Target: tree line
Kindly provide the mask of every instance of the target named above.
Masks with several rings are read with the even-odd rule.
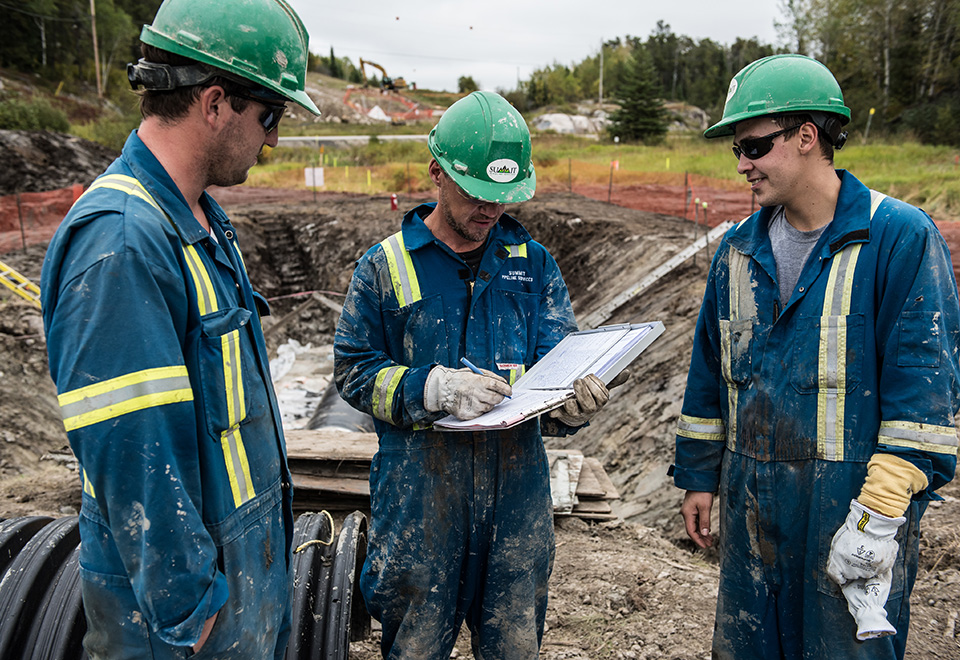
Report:
[[[916,0],[910,4],[893,0],[780,0],[779,47],[742,37],[730,45],[675,34],[662,20],[647,38],[629,36],[606,41],[597,53],[571,65],[557,63],[539,68],[513,90],[500,90],[518,107],[525,110],[552,105],[561,107],[586,99],[620,102],[634,94],[638,81],[661,99],[687,103],[704,109],[714,121],[719,120],[731,76],[751,61],[768,55],[790,52],[813,56],[825,64],[839,80],[846,103],[854,112],[850,129],[864,131],[869,120],[873,131],[909,134],[926,143],[960,145],[960,0]]]

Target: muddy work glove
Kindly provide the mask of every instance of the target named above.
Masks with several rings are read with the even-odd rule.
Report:
[[[871,511],[854,499],[850,505],[850,510],[843,524],[833,537],[827,563],[827,572],[830,578],[842,586],[852,580],[863,578],[873,578],[890,572],[897,556],[898,546],[895,538],[898,528],[906,521],[904,517],[893,518]]]
[[[892,573],[889,569],[875,578],[852,580],[841,588],[848,603],[848,608],[857,625],[857,639],[861,641],[896,634],[896,629],[888,621],[884,606],[891,588]]]
[[[609,390],[595,374],[590,374],[574,381],[573,386],[575,397],[564,402],[562,406],[549,412],[549,416],[571,427],[581,426],[590,420],[609,400]]]
[[[482,374],[476,374],[467,368],[455,370],[438,365],[431,370],[427,377],[424,390],[424,405],[428,412],[445,412],[463,420],[472,419],[490,410],[513,392],[510,386],[502,377],[484,369]]]

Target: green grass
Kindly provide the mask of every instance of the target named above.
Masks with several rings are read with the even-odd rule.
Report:
[[[611,161],[619,160],[616,182],[682,185],[685,173],[710,179],[709,186],[745,190],[744,178],[736,173],[736,162],[731,152],[729,139],[707,140],[694,133],[672,135],[663,146],[617,145],[610,142],[550,134],[533,136],[533,151],[539,183],[566,186],[572,168],[575,183],[608,183]],[[955,163],[960,150],[948,147],[929,146],[906,140],[890,141],[873,140],[864,146],[858,136],[854,136],[844,149],[835,154],[836,167],[849,170],[868,186],[921,207],[939,220],[960,220],[960,167]],[[407,189],[406,168],[409,162],[411,170],[410,189],[427,190],[432,188],[426,174],[429,153],[424,143],[380,141],[369,145],[340,149],[325,148],[326,189],[378,193],[401,192]],[[312,149],[279,147],[271,153],[266,162],[290,172],[298,172],[296,180],[302,185],[302,167],[317,164],[318,152]],[[251,185],[271,185],[268,181],[278,177],[259,166],[251,172]],[[365,170],[371,168],[371,184],[367,186]],[[329,125],[346,133],[344,125]],[[379,127],[381,134],[388,132],[387,127]]]

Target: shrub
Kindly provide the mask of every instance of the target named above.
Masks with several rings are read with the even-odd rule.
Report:
[[[0,129],[15,130],[47,130],[61,132],[66,132],[69,128],[69,123],[65,114],[60,110],[53,107],[47,100],[39,98],[28,100],[11,98],[0,100]]]

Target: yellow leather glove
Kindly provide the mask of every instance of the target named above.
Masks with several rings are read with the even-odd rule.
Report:
[[[911,463],[895,455],[876,452],[871,458],[867,467],[868,473],[857,500],[861,504],[871,510],[891,518],[897,518],[903,516],[913,495],[927,487],[928,481],[924,473]]]

